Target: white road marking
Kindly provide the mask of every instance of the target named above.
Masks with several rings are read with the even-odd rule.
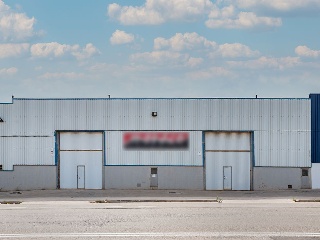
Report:
[[[61,238],[80,237],[141,237],[185,237],[183,238],[190,237],[254,237],[258,238],[265,237],[320,237],[320,233],[294,232],[169,232],[163,233],[159,232],[151,233],[145,233],[140,233],[37,233],[15,234],[0,234],[0,238],[44,238],[57,237]]]

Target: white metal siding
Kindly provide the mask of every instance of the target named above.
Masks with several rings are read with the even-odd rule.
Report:
[[[189,132],[189,150],[124,150],[122,140],[123,132],[119,131],[109,131],[105,133],[106,155],[106,165],[170,165],[193,166],[201,166],[203,161],[202,152],[202,132]]]
[[[304,99],[140,99],[101,99],[84,99],[82,100],[15,100],[13,105],[8,105],[13,108],[12,118],[15,119],[15,128],[8,129],[11,134],[33,134],[51,135],[56,130],[159,130],[197,130],[246,131],[250,130],[261,131],[286,131],[291,130],[310,131],[310,99]],[[159,112],[157,117],[150,116],[152,111]]]
[[[254,131],[254,142],[255,166],[311,167],[310,153],[311,147],[310,143],[311,133],[311,99],[98,99],[42,100],[14,99],[13,104],[0,104],[0,113],[5,122],[0,124],[0,137],[14,136],[18,137],[43,136],[53,137],[56,130],[73,130],[140,131],[236,131]],[[52,161],[51,155],[43,158],[36,158],[37,152],[23,153],[31,155],[19,159],[10,157],[10,150],[17,145],[4,146],[9,144],[16,144],[15,142],[3,140],[1,152],[3,157],[0,161],[7,169],[20,162],[28,164],[46,164]],[[112,153],[112,164],[119,165],[128,162],[152,163],[157,156],[155,152],[148,154],[142,152],[124,156],[120,151],[118,156]],[[162,159],[171,159],[170,154],[161,151]],[[179,152],[177,162],[183,163],[185,158]],[[152,111],[159,112],[157,117],[150,116]],[[199,164],[198,157],[197,160],[187,160],[187,162],[195,161],[195,165]],[[161,160],[160,163],[168,163],[167,160]],[[31,143],[31,149],[37,147]],[[118,151],[115,147],[111,151]]]
[[[0,137],[0,164],[3,165],[3,170],[13,170],[13,165],[55,165],[55,152],[54,137]]]
[[[311,167],[311,137],[309,131],[255,131],[254,134],[254,148],[255,166],[263,166],[286,167]]]

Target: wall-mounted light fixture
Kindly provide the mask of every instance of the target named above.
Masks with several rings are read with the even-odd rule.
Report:
[[[152,112],[152,116],[155,117],[157,116],[157,112]]]
[[[4,122],[4,121],[0,116],[0,122]]]

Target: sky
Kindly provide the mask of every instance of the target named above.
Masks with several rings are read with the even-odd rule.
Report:
[[[128,1],[100,0],[96,1],[80,0],[0,0],[0,102],[11,102],[12,95],[16,98],[105,98],[109,95],[113,98],[249,98],[257,96],[263,98],[308,98],[309,93],[320,93],[320,0],[140,0]]]

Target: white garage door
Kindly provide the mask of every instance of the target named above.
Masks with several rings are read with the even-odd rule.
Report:
[[[102,177],[103,155],[103,134],[100,132],[60,132],[60,147],[59,151],[60,161],[60,189],[67,189],[84,188],[87,189],[102,189]]]
[[[250,190],[250,171],[251,165],[250,132],[207,132],[205,135],[205,158],[206,180],[206,190]]]

